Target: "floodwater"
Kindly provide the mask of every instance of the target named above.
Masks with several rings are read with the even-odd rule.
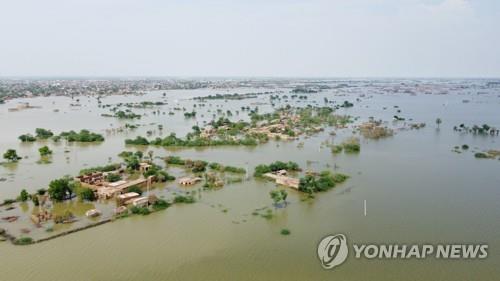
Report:
[[[173,111],[173,107],[193,108],[191,97],[220,93],[244,93],[265,91],[270,89],[188,90],[153,92],[143,96],[107,97],[102,99],[103,104],[143,101],[168,101],[167,105],[156,108],[167,114],[152,115],[152,109],[132,109],[136,113],[148,115],[136,121],[124,121],[99,116],[110,111],[106,108],[98,108],[96,98],[79,97],[81,106],[70,107],[76,101],[66,97],[49,97],[26,99],[31,104],[42,108],[8,112],[20,99],[0,106],[0,152],[14,147],[23,158],[18,164],[0,165],[0,201],[16,197],[23,188],[31,192],[48,185],[50,180],[67,175],[74,175],[83,168],[119,161],[117,154],[124,150],[153,150],[155,156],[175,155],[248,168],[250,173],[256,165],[277,160],[298,162],[303,168],[314,170],[335,170],[352,176],[347,182],[308,201],[299,192],[289,191],[288,207],[276,209],[272,220],[252,215],[255,209],[272,206],[269,191],[276,187],[273,183],[251,179],[228,185],[219,190],[200,192],[196,204],[178,205],[147,216],[134,216],[35,245],[14,246],[7,242],[0,242],[0,280],[289,280],[496,280],[500,274],[500,223],[500,161],[496,159],[475,159],[473,151],[500,149],[500,137],[461,134],[453,131],[453,126],[486,123],[500,128],[500,92],[491,91],[478,95],[476,89],[456,87],[445,95],[387,93],[368,84],[364,87],[329,90],[310,95],[307,101],[288,100],[291,105],[322,104],[324,97],[339,102],[350,100],[356,105],[337,112],[359,117],[358,122],[367,121],[370,116],[387,121],[389,126],[400,129],[404,122],[392,123],[392,115],[398,115],[428,124],[421,130],[397,130],[393,137],[377,140],[361,139],[361,153],[333,155],[322,143],[327,140],[338,143],[352,134],[352,129],[339,130],[336,136],[329,135],[333,128],[311,137],[289,142],[271,142],[257,147],[231,147],[168,149],[157,147],[125,147],[123,139],[153,131],[150,138],[174,132],[183,137],[195,123],[201,125],[220,109],[233,111],[253,103],[268,103],[259,107],[260,112],[271,111],[268,95],[236,101],[208,100],[205,107],[197,107],[197,119],[185,119],[182,111]],[[343,232],[351,243],[488,243],[490,256],[483,260],[379,260],[355,259],[352,252],[344,264],[332,270],[323,270],[316,255],[317,245],[323,236]],[[44,142],[21,144],[17,137],[24,133],[34,133],[35,128],[46,128],[56,132],[85,129],[104,134],[106,142],[88,145],[45,142],[54,151],[51,164],[38,164],[38,149]],[[63,209],[69,208],[79,214],[92,207],[92,203],[65,203],[71,206],[56,206]],[[105,132],[127,123],[142,124],[137,130],[122,132]],[[156,187],[163,192],[178,189],[176,182]],[[453,152],[453,147],[468,143],[471,151]],[[247,113],[241,111],[231,119],[247,119]],[[27,203],[19,212],[32,212],[33,206]],[[292,231],[288,237],[279,233],[284,227]],[[439,117],[444,121],[438,130],[434,120]],[[163,124],[163,132],[158,131],[157,124]],[[2,206],[0,216],[7,213]],[[368,209],[364,215],[364,200]],[[282,95],[290,95],[287,88]]]

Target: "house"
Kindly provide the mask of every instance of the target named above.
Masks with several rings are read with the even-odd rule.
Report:
[[[126,206],[121,206],[117,207],[115,210],[114,208],[114,213],[115,215],[119,215],[126,214],[128,210]]]
[[[148,205],[149,201],[148,197],[140,197],[132,200],[132,205],[138,207],[143,207]]]
[[[101,211],[100,211],[96,209],[92,209],[87,211],[86,211],[85,215],[88,217],[96,217],[101,215]]]
[[[299,179],[290,177],[283,175],[282,171],[280,176],[278,173],[283,170],[280,170],[280,171],[272,173],[267,173],[263,176],[274,180],[276,184],[278,184],[290,187],[297,189],[299,188],[300,181]]]
[[[178,180],[178,183],[182,185],[193,185],[202,180],[202,178],[198,177],[183,177]]]
[[[278,171],[277,170],[276,175],[283,176],[287,175],[287,171],[283,169]]]
[[[276,179],[276,183],[282,185],[290,187],[297,189],[299,189],[299,186],[300,180],[296,178],[286,177],[287,176],[282,176]]]
[[[144,162],[143,162],[138,165],[140,165],[139,168],[140,173],[144,173],[148,171],[152,166],[151,164]]]
[[[75,180],[83,184],[88,186],[93,189],[96,189],[97,186],[102,186],[102,185],[104,181],[104,174],[101,172],[95,172],[76,177]]]
[[[118,205],[122,205],[128,203],[132,203],[132,199],[133,200],[137,198],[141,195],[135,192],[130,192],[128,193],[121,194],[116,197]]]

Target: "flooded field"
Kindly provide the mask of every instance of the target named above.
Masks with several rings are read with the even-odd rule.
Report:
[[[83,169],[122,161],[118,154],[123,151],[153,151],[156,164],[164,166],[162,158],[174,155],[182,158],[216,162],[243,168],[247,171],[240,182],[230,183],[217,190],[205,190],[199,185],[183,188],[175,181],[155,184],[151,191],[166,198],[177,192],[195,192],[196,203],[172,206],[166,210],[145,216],[133,216],[30,246],[15,246],[8,242],[0,242],[0,271],[2,280],[345,280],[413,280],[415,275],[420,280],[495,280],[500,274],[500,237],[500,161],[499,156],[487,159],[475,157],[476,153],[500,149],[500,136],[459,132],[460,126],[487,125],[500,128],[500,89],[486,87],[482,81],[387,81],[351,81],[349,86],[333,87],[314,93],[291,93],[289,87],[151,91],[143,95],[93,97],[81,96],[70,97],[56,96],[9,100],[0,106],[0,153],[14,148],[22,159],[15,163],[3,163],[0,167],[0,202],[17,197],[23,188],[32,193],[47,187],[50,181],[67,175],[75,176]],[[297,140],[274,140],[254,146],[173,147],[125,145],[124,140],[142,136],[152,139],[173,133],[182,138],[196,125],[202,127],[215,118],[223,116],[233,120],[251,120],[242,107],[258,108],[259,114],[273,112],[276,108],[288,105],[294,107],[319,106],[336,107],[335,114],[350,115],[354,120],[346,128],[324,127],[322,132],[299,136]],[[490,251],[486,260],[373,260],[348,258],[342,266],[332,271],[322,269],[316,254],[318,243],[325,235],[343,232],[351,241],[377,243],[488,243]],[[268,193],[277,187],[273,182],[252,177],[254,167],[277,161],[296,161],[305,172],[329,170],[349,175],[349,179],[329,191],[318,193],[311,199],[301,192],[288,188],[287,207],[274,207]],[[69,211],[82,218],[75,223],[51,226],[50,235],[46,227],[36,228],[28,216],[39,209],[30,201],[18,204],[12,211],[0,206],[0,217],[17,215],[21,218],[14,225],[1,219],[0,227],[19,237],[28,232],[30,237],[40,238],[97,221],[84,216],[86,211],[94,208],[111,211],[113,207],[107,202],[82,202],[75,200],[53,204],[54,213]],[[84,144],[50,140],[22,143],[17,136],[35,132],[36,127],[48,129],[57,134],[64,131],[88,129],[105,137],[105,142]],[[141,119],[125,120],[101,115],[110,113],[110,105],[145,101],[159,102],[163,104],[131,109]],[[394,131],[394,136],[377,139],[364,138],[356,127],[372,117]],[[360,153],[332,153],[331,144],[338,144],[353,136],[360,139]],[[192,98],[235,93],[242,94],[261,93],[240,99],[207,99],[202,102]],[[49,163],[40,163],[39,148],[46,145],[53,151]],[[269,220],[254,213],[264,208],[272,209],[273,215]],[[168,172],[179,178],[186,175],[183,169],[170,168]],[[35,108],[12,111],[20,102],[27,102]],[[429,90],[414,85],[430,83],[438,90]],[[413,130],[410,124],[425,123],[425,127]],[[195,118],[186,118],[184,112],[196,111]],[[290,229],[290,235],[280,235],[281,229]],[[126,124],[138,125],[136,129],[124,129]],[[409,88],[413,91],[394,91],[395,88]],[[354,106],[337,107],[346,101]]]

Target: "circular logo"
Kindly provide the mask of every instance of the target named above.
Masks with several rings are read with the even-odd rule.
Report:
[[[318,245],[318,256],[321,262],[322,267],[326,269],[331,269],[343,263],[346,259],[348,255],[348,251],[347,240],[346,236],[342,234],[337,234],[324,237]]]

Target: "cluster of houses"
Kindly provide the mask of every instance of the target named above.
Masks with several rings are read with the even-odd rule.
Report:
[[[299,135],[301,132],[296,129],[287,128],[287,123],[296,123],[300,121],[300,116],[286,113],[282,113],[279,119],[272,120],[268,122],[266,121],[262,122],[255,128],[251,128],[247,130],[250,134],[251,133],[265,134],[271,139],[279,138],[285,140],[292,140],[296,138],[295,136]],[[216,136],[218,130],[227,130],[230,128],[227,126],[221,126],[216,129],[212,125],[207,125],[201,130],[200,137],[205,138],[211,138]],[[287,131],[291,129],[294,133],[292,137]],[[322,130],[322,128],[318,126],[317,130]]]
[[[193,185],[197,183],[202,181],[202,178],[198,177],[183,177],[178,180],[178,183],[181,185],[187,186],[189,185]]]
[[[145,186],[149,188],[151,185],[153,180],[153,176],[146,178],[142,177],[132,180],[121,180],[114,182],[109,182],[105,180],[109,174],[120,174],[124,172],[123,168],[117,169],[119,170],[108,172],[93,172],[75,177],[75,180],[79,182],[82,186],[90,189],[101,199],[107,199],[116,198],[118,207],[115,210],[115,214],[120,214],[126,211],[126,205],[140,206],[141,207],[148,204],[150,198],[142,196],[142,198],[139,193],[133,192],[126,192],[130,187],[135,186],[143,187]],[[86,212],[87,217],[92,217],[100,215],[100,210],[93,209]],[[143,173],[150,169],[151,165],[147,163],[140,163],[140,171]]]
[[[31,106],[30,103],[26,102],[19,102],[16,107],[10,108],[8,108],[9,113],[10,112],[14,112],[23,110],[27,109],[42,108],[39,106]]]
[[[264,174],[264,177],[268,178],[275,181],[276,184],[287,186],[298,190],[300,181],[299,179],[290,177],[287,176],[287,171],[285,170],[279,170],[279,171],[267,173]]]

